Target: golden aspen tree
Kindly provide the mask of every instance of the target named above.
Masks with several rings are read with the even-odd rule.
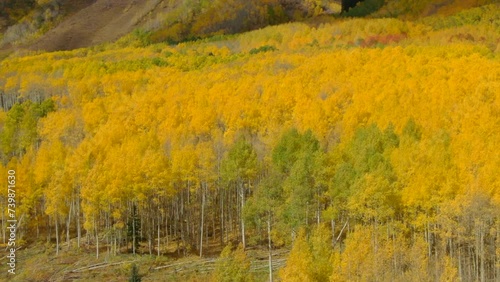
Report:
[[[340,281],[370,280],[391,281],[453,280],[472,281],[499,280],[500,199],[498,112],[498,7],[494,4],[467,9],[493,0],[457,2],[435,7],[431,0],[413,4],[406,0],[387,3],[371,18],[320,18],[264,28],[246,33],[167,45],[163,43],[146,45],[142,34],[109,45],[62,52],[15,53],[0,60],[0,170],[16,168],[20,187],[18,212],[23,217],[18,235],[31,245],[30,233],[57,243],[82,236],[82,224],[87,233],[86,239],[99,258],[104,244],[110,255],[132,243],[134,252],[165,254],[177,243],[177,254],[207,256],[209,249],[236,240],[244,247],[267,247],[269,262],[267,266],[270,281],[277,263],[272,254],[278,249],[301,245],[302,253],[293,251],[282,275],[283,280]],[[153,35],[177,40],[215,35],[281,22],[292,14],[281,1],[265,0],[251,2],[237,1],[191,1],[181,4],[167,21],[174,30]],[[293,2],[313,14],[327,2],[309,0]],[[352,12],[371,12],[375,0]],[[297,238],[299,228],[309,229],[309,239]],[[415,16],[431,13],[422,19],[412,20]],[[401,18],[376,18],[396,14]],[[234,259],[234,252],[223,251]]]
[[[279,274],[280,278],[284,281],[314,281],[312,270],[314,264],[313,257],[311,253],[310,247],[307,241],[305,231],[302,229],[299,233],[294,243],[291,251],[288,257],[286,266],[280,270]]]
[[[327,281],[331,275],[333,270],[331,256],[332,256],[331,239],[332,235],[330,231],[327,227],[328,226],[323,224],[321,225],[317,225],[313,231],[309,239],[309,243],[311,247],[312,261],[311,270],[312,274],[311,276],[314,281]]]
[[[212,279],[214,281],[255,281],[250,271],[250,263],[245,252],[242,244],[239,244],[236,250],[232,251],[232,245],[230,242],[222,251],[219,259],[216,264],[215,270]]]
[[[59,227],[63,218],[66,216],[69,211],[69,204],[66,199],[70,198],[71,187],[66,180],[64,173],[65,159],[66,151],[63,145],[60,141],[56,141],[49,143],[47,142],[41,147],[36,160],[37,164],[35,172],[35,180],[43,189],[46,203],[45,208],[45,213],[54,220],[56,243],[56,254],[59,254],[60,232]]]

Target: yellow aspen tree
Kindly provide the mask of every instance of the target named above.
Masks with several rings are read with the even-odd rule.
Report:
[[[216,264],[214,273],[212,277],[212,281],[230,281],[247,282],[254,281],[254,277],[250,271],[250,262],[245,252],[242,244],[239,244],[237,248],[232,252],[232,245],[230,242],[223,250],[220,255],[219,259]]]
[[[288,257],[286,265],[279,273],[279,277],[284,281],[314,281],[312,270],[314,266],[313,256],[311,252],[310,247],[307,241],[305,231],[302,229],[299,233],[294,243],[291,251]]]

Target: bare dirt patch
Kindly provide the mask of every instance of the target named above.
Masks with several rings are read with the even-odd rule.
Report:
[[[27,49],[49,51],[68,50],[80,48],[113,41],[128,33],[137,27],[137,23],[146,15],[153,10],[160,1],[156,0],[93,0],[91,4],[87,5],[71,14],[57,26],[45,34],[30,46]]]

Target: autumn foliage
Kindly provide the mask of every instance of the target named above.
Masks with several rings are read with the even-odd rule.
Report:
[[[314,27],[301,23],[285,24],[235,36],[169,45],[163,43],[141,47],[122,47],[122,43],[64,52],[22,54],[0,61],[0,89],[2,110],[0,114],[0,175],[6,175],[6,170],[15,169],[18,182],[18,213],[24,217],[19,236],[30,242],[49,239],[59,251],[61,242],[67,242],[67,248],[79,248],[85,237],[99,257],[99,244],[115,255],[132,249],[126,227],[133,217],[141,221],[138,252],[165,254],[169,243],[179,255],[193,253],[203,256],[209,245],[225,246],[234,241],[242,243],[235,251],[225,248],[214,279],[234,272],[243,282],[248,263],[243,250],[248,246],[267,246],[268,238],[273,248],[292,248],[287,266],[278,273],[284,281],[413,281],[494,280],[500,278],[500,109],[499,21],[496,4],[466,10],[450,16],[437,15],[413,21],[390,18],[368,19],[340,19]],[[218,34],[209,25],[192,25],[207,35]],[[214,27],[232,26],[230,18],[219,18]],[[0,209],[6,211],[6,189],[1,190]],[[234,263],[246,265],[239,271]]]

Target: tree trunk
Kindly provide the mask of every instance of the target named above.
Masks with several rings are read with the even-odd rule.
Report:
[[[224,211],[224,190],[223,190],[219,187],[220,210],[220,244],[223,245],[224,245],[224,216],[225,218]]]
[[[132,247],[133,253],[135,256],[136,252],[136,225],[135,218],[136,218],[135,214],[133,214],[132,221]]]
[[[76,213],[77,221],[77,243],[78,249],[80,249],[81,233],[80,213],[80,201],[78,196],[77,199],[77,215]]]
[[[4,212],[0,213],[2,214],[2,232],[3,244],[6,244],[6,225],[5,214]],[[4,205],[3,203],[3,199],[2,202],[2,209],[0,210],[5,211]]]
[[[332,218],[331,223],[331,229],[332,236],[331,238],[332,240],[331,245],[332,243],[332,248],[335,244],[335,222]]]
[[[243,249],[247,248],[246,247],[245,232],[245,223],[243,217],[243,210],[245,202],[245,188],[243,182],[240,182],[241,204],[240,212],[241,230],[242,241]]]
[[[181,239],[182,243],[183,253],[185,256],[186,242],[186,236],[185,231],[186,231],[184,226],[188,224],[185,224],[184,221],[184,205],[185,207],[184,198],[184,192],[181,192],[181,208],[179,216],[181,233]],[[179,249],[178,247],[178,251],[180,251]]]
[[[117,254],[117,231],[115,227],[113,227],[113,235],[114,233],[113,240],[113,256],[116,256]]]
[[[152,244],[154,228],[154,218],[151,218],[152,221],[151,228],[148,228],[148,241],[149,253],[151,257],[152,255]]]
[[[202,183],[201,186],[202,199],[201,214],[200,234],[200,251],[199,256],[202,257],[203,255],[203,241],[204,223],[204,219],[205,201],[206,183]]]
[[[480,243],[480,278],[481,280],[479,281],[484,282],[485,280],[485,259],[484,240],[484,235],[483,224],[481,221],[479,229],[480,237],[479,235]]]
[[[165,245],[166,249],[168,248],[169,240],[169,235],[172,234],[172,225],[171,223],[169,227],[168,220],[168,219],[170,215],[168,212],[165,217]],[[168,210],[167,208],[166,210]],[[173,210],[173,207],[172,208]]]
[[[73,208],[73,201],[71,201],[70,204],[70,209],[68,214],[68,218],[66,226],[67,226],[66,231],[66,236],[68,247],[68,251],[70,248],[70,232],[71,216]]]
[[[463,270],[462,269],[462,263],[461,252],[461,248],[459,244],[458,247],[458,272],[460,281],[464,281],[462,274]]]
[[[268,242],[269,261],[269,281],[272,282],[273,282],[272,262],[272,254],[271,235],[271,216],[269,212],[268,217],[267,224]]]
[[[496,262],[495,265],[495,277],[496,281],[500,281],[500,219],[497,219],[496,237],[495,242],[495,258],[494,262]]]
[[[321,219],[320,215],[321,217],[320,204],[320,192],[318,187],[317,190],[317,196],[316,194],[317,202],[317,208],[316,210],[317,224],[319,227]]]
[[[186,230],[187,240],[186,240],[190,245],[192,248],[192,231],[191,224],[192,224],[191,220],[191,216],[190,199],[191,198],[190,191],[190,181],[188,181],[186,192],[187,196],[187,200],[185,204],[186,214]],[[187,250],[185,244],[184,246],[184,256],[188,255],[187,254]]]
[[[160,256],[160,229],[161,217],[160,214],[158,218],[157,235],[157,255]]]
[[[56,255],[60,254],[59,253],[59,239],[58,226],[58,222],[57,215],[56,213],[55,220],[55,224],[56,240]]]
[[[96,246],[96,258],[99,259],[99,242],[98,231],[98,227],[95,221],[95,217],[94,220],[94,228],[95,232]]]

